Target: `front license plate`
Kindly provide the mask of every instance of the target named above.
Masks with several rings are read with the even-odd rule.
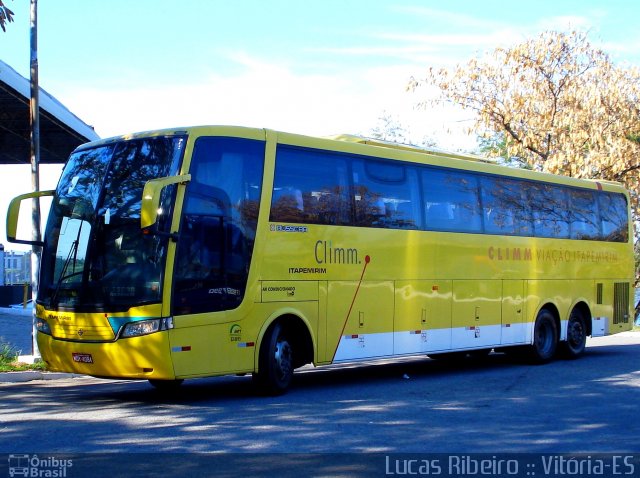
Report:
[[[72,357],[74,362],[92,364],[93,362],[94,364],[93,359],[91,354],[83,353],[72,353]]]

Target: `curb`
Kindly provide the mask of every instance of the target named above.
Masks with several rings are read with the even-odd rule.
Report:
[[[20,383],[38,380],[47,380],[45,381],[80,377],[80,375],[71,373],[53,372],[34,370],[26,370],[28,371],[5,372],[0,372],[0,383]],[[32,364],[38,360],[33,356],[19,356],[18,361],[23,363]]]
[[[39,371],[21,371],[19,372],[0,372],[0,383],[22,383],[39,380],[42,381],[48,381],[61,379],[78,378],[85,377],[87,376],[71,373]],[[615,335],[631,337],[640,334],[640,331],[626,331]],[[33,363],[33,356],[21,356],[20,359],[25,362],[29,362],[28,358],[31,358],[30,363]]]
[[[79,376],[71,373],[48,372],[36,371],[22,371],[20,372],[8,372],[0,373],[0,383],[21,383],[39,380],[45,380],[45,381],[78,377]]]

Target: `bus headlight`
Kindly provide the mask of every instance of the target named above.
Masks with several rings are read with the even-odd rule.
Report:
[[[121,335],[122,338],[141,336],[151,334],[156,332],[175,328],[173,327],[173,317],[167,318],[153,319],[131,322],[126,324]]]
[[[50,327],[48,323],[45,319],[40,318],[36,318],[36,327],[37,331],[44,334],[51,335],[51,331]]]

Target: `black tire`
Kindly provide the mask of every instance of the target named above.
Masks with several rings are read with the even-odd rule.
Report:
[[[290,340],[287,335],[286,331],[282,324],[278,323],[273,326],[266,334],[261,346],[259,360],[259,372],[254,375],[254,381],[262,392],[271,395],[279,395],[285,393],[289,387],[293,377],[294,367],[294,351]]]
[[[149,383],[155,388],[160,391],[174,391],[180,388],[184,380],[182,379],[169,380],[165,380],[149,379]]]
[[[572,311],[567,324],[567,340],[560,344],[563,357],[569,359],[574,359],[583,354],[586,346],[587,330],[586,322],[582,312],[578,309],[574,308]]]
[[[529,347],[529,357],[532,363],[539,364],[543,364],[549,362],[554,358],[558,344],[558,330],[555,319],[552,313],[546,309],[542,309],[538,314],[534,325],[533,342]]]

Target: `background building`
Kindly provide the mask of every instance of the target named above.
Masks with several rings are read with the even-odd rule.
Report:
[[[31,251],[5,251],[3,245],[0,254],[2,272],[0,281],[0,285],[20,285],[31,282]]]
[[[7,307],[10,305],[24,302],[25,298],[31,297],[31,251],[6,251],[4,245],[0,244],[0,307]]]

